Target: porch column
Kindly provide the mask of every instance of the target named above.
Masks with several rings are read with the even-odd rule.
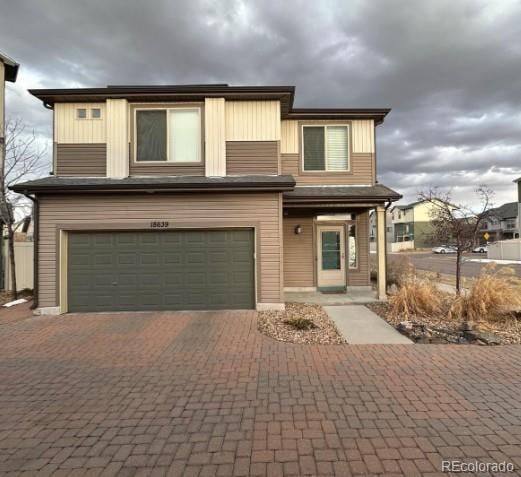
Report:
[[[379,206],[376,208],[377,228],[377,291],[378,299],[382,300],[386,300],[387,297],[386,292],[386,219],[386,212],[384,206]]]

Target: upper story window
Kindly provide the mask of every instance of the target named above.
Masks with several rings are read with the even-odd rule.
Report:
[[[169,109],[138,109],[135,113],[135,161],[158,162],[191,163],[201,161],[201,121],[199,108],[184,109],[180,108],[173,108]]]
[[[304,125],[302,130],[303,142],[303,171],[327,171],[349,171],[349,144],[348,125],[336,125],[310,126]]]
[[[101,108],[93,108],[89,109],[85,108],[77,108],[76,111],[76,118],[79,119],[101,119]]]

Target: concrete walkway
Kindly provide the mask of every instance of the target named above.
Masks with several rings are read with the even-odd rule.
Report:
[[[388,323],[366,307],[359,305],[347,305],[343,306],[325,306],[324,309],[332,320],[334,321],[340,333],[342,334],[349,344],[414,344],[408,338],[400,333]]]

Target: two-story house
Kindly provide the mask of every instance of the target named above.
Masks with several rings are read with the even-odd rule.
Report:
[[[518,220],[518,202],[510,202],[490,210],[488,216],[483,222],[481,229],[482,241],[490,241],[507,240],[519,237]]]
[[[376,181],[375,130],[390,110],[384,109],[294,109],[294,86],[238,87],[220,84],[172,86],[110,86],[103,88],[30,90],[54,115],[54,159],[52,176],[16,185],[13,189],[34,199],[37,212],[35,234],[37,261],[36,283],[38,306],[42,313],[125,310],[283,309],[285,290],[345,290],[349,287],[370,285],[368,211],[376,208],[378,219],[378,296],[385,298],[385,206],[401,196]]]
[[[411,248],[428,248],[434,245],[432,219],[433,221],[433,211],[436,207],[435,203],[425,200],[421,200],[408,204],[394,206],[391,210],[394,237],[392,242],[411,242]]]

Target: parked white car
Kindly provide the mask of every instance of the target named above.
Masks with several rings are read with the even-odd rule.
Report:
[[[488,246],[486,245],[482,245],[477,247],[472,250],[473,253],[487,253],[488,251]]]
[[[441,245],[432,248],[432,252],[438,254],[453,254],[457,252],[455,247],[450,245]]]

